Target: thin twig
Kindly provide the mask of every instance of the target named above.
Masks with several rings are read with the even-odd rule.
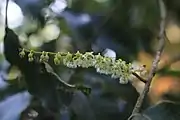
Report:
[[[143,118],[147,120],[151,120],[152,119],[148,116],[144,114],[140,114],[139,113],[135,114],[132,114],[129,118],[129,120],[138,120]]]
[[[57,90],[71,91],[72,92],[76,90],[79,90],[84,93],[88,95],[89,93],[90,95],[91,90],[92,89],[83,85],[73,85],[66,82],[61,79],[58,75],[58,74],[55,73],[53,69],[48,63],[44,62],[45,67],[46,71],[47,72],[51,74],[55,79],[59,81],[59,87],[58,85]],[[57,94],[58,96],[58,93]]]
[[[62,85],[65,87],[70,88],[75,88],[75,85],[73,85],[69,84],[64,81],[55,73],[53,69],[48,63],[44,63],[46,71],[55,77],[60,83]]]
[[[160,10],[160,19],[161,17],[160,25],[160,29],[158,39],[159,37],[159,46],[154,59],[152,65],[152,67],[149,74],[147,80],[147,84],[146,82],[145,87],[143,91],[140,95],[135,106],[133,111],[132,114],[136,114],[139,113],[141,107],[145,97],[146,97],[147,94],[149,90],[151,82],[153,78],[158,67],[158,64],[160,60],[161,55],[163,51],[165,42],[165,38],[164,33],[165,29],[165,25],[166,11],[165,6],[162,0],[158,0],[158,2]]]
[[[141,81],[141,82],[145,83],[148,82],[136,73],[134,72],[131,74],[133,75]]]
[[[5,11],[6,9],[5,13],[6,17],[5,18],[5,28],[9,27],[8,26],[8,17],[7,19],[8,15],[8,10],[9,0],[6,0],[6,4]]]

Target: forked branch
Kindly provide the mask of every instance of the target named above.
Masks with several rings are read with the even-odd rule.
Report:
[[[156,53],[155,57],[153,61],[151,69],[147,79],[147,81],[145,85],[145,87],[143,91],[140,95],[138,99],[136,104],[132,113],[132,117],[134,114],[136,114],[140,112],[140,109],[145,98],[149,90],[150,86],[150,85],[158,67],[158,64],[160,60],[164,47],[165,43],[165,22],[166,14],[166,10],[163,0],[156,0],[158,1],[158,5],[160,10],[160,20],[161,18],[160,24],[160,28],[158,37],[159,41],[159,44],[158,49]],[[132,119],[133,118],[131,117],[128,119]]]

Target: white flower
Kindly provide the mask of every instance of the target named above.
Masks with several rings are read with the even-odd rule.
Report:
[[[128,83],[128,79],[122,76],[122,77],[119,78],[119,83],[122,84],[127,84]]]

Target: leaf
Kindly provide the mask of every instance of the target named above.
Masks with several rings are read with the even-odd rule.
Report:
[[[95,117],[95,115],[90,105],[88,100],[85,95],[80,92],[77,91],[77,93],[76,91],[73,97],[73,99],[71,103],[70,107],[76,115],[75,119],[78,120],[96,120]],[[79,102],[80,101],[82,102]]]
[[[136,102],[138,95],[138,94],[135,88],[129,83],[124,85],[120,84],[119,84],[117,79],[115,80],[110,77],[111,76],[103,75],[98,73],[92,68],[86,69],[78,68],[78,70],[71,78],[70,82],[71,84],[75,84],[79,83],[84,84],[91,87],[92,89],[91,93],[89,96],[89,101],[94,113],[95,113],[96,117],[97,120],[114,120],[119,118],[123,120],[126,120],[131,113]],[[76,103],[78,107],[80,103]],[[83,113],[86,114],[88,113]]]
[[[151,107],[146,110],[140,114],[135,115],[129,120],[179,120],[180,118],[180,104],[164,101],[165,102],[158,103],[158,104]]]
[[[179,120],[180,118],[180,104],[168,102],[162,102],[144,111],[143,113],[149,117],[153,120]]]
[[[24,59],[20,58],[19,53],[19,49],[22,48],[19,41],[18,36],[12,31],[14,30],[9,29],[7,23],[7,15],[6,18],[5,27],[4,46],[4,52],[6,60],[12,65],[18,66],[22,73],[25,77],[25,81],[29,92],[36,97],[38,97],[44,105],[54,111],[58,110],[59,105],[58,104],[58,98],[56,90],[57,82],[55,82],[51,75],[47,72],[42,64],[34,62],[28,62],[28,56],[26,55]],[[6,16],[7,14],[7,9],[8,5],[6,8]],[[43,73],[42,71],[43,69]]]
[[[69,84],[62,80],[61,79],[54,71],[52,67],[47,63],[43,63],[45,64],[45,69],[46,67],[47,72],[53,75],[54,75],[54,76],[59,82],[59,86],[57,87],[62,88],[66,91],[70,91],[73,92],[77,90],[79,90],[86,95],[89,95],[91,92],[91,88],[85,86],[80,84],[78,85],[73,85]]]

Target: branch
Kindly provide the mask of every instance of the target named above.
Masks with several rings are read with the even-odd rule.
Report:
[[[139,113],[140,109],[145,98],[149,90],[150,86],[151,83],[153,78],[155,75],[156,71],[158,67],[158,64],[160,60],[161,54],[162,54],[165,43],[165,34],[164,36],[165,30],[165,25],[166,11],[165,6],[162,0],[158,0],[158,4],[160,9],[160,19],[161,17],[160,25],[160,29],[158,38],[159,40],[159,46],[154,59],[152,65],[152,67],[148,76],[147,81],[147,82],[143,91],[140,95],[138,99],[136,104],[132,113],[132,115]]]
[[[133,75],[141,81],[141,82],[145,83],[148,82],[136,73],[134,72],[131,74]]]

